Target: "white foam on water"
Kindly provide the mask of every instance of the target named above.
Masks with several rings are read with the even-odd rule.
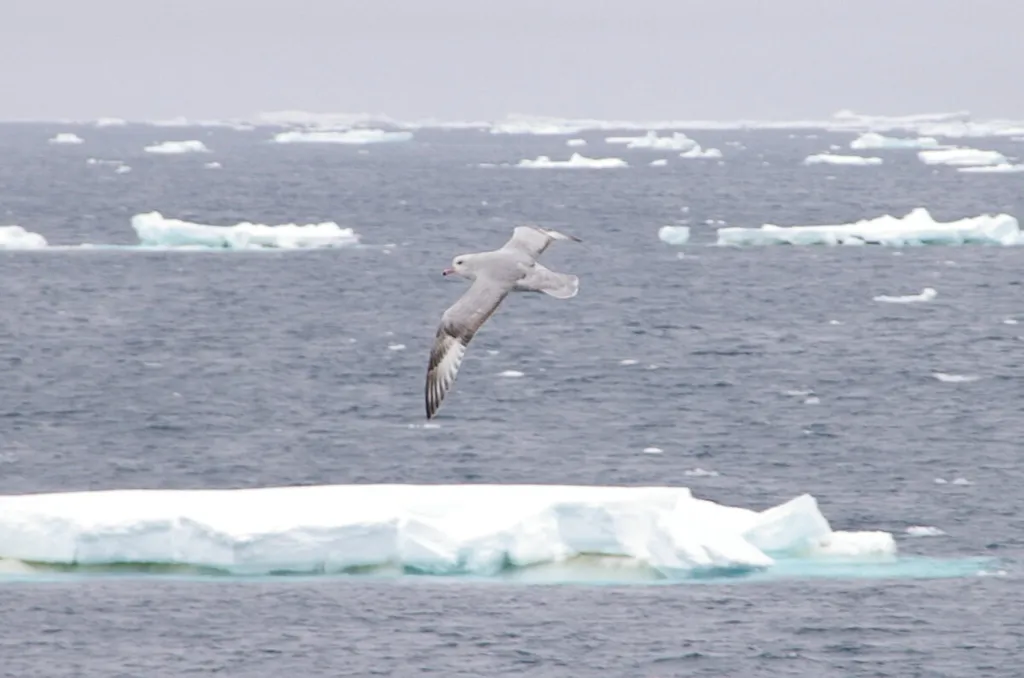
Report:
[[[210,151],[202,141],[194,140],[188,140],[184,141],[168,141],[159,143],[144,147],[145,152],[156,154],[171,155],[194,153],[205,153]]]
[[[906,529],[906,533],[910,536],[918,537],[941,536],[947,534],[942,530],[932,526],[911,526]]]
[[[128,173],[132,171],[131,167],[127,165],[122,164],[115,167],[114,172],[117,174],[123,174]]]
[[[999,174],[1024,172],[1024,164],[1019,164],[1002,163],[994,165],[966,166],[957,168],[957,172],[970,173],[994,173]]]
[[[680,132],[676,132],[667,137],[659,137],[657,131],[651,130],[642,136],[608,137],[604,140],[610,144],[624,144],[627,149],[636,149],[658,151],[685,151],[698,147],[697,142]]]
[[[75,145],[83,143],[85,141],[80,137],[73,133],[59,133],[48,140],[48,143],[53,144],[70,144]]]
[[[1010,325],[1014,325],[1018,324],[1019,321],[1015,319],[1011,318],[1007,318],[1002,321],[1004,325],[1005,324]]]
[[[195,223],[163,217],[158,211],[132,216],[131,224],[143,246],[167,248],[175,248],[254,249],[303,249],[347,246],[359,243],[359,235],[350,228],[342,228],[333,222],[300,225],[296,224],[268,225],[245,222],[230,226],[219,226]]]
[[[26,250],[46,248],[48,244],[45,238],[40,234],[29,231],[17,225],[11,225],[7,226],[0,226],[0,250]]]
[[[939,142],[933,137],[902,138],[890,137],[873,132],[867,132],[850,142],[850,148],[856,150],[867,150],[884,149],[888,150],[903,149],[927,149],[940,147]]]
[[[722,153],[719,149],[715,148],[702,149],[699,144],[695,144],[692,148],[679,154],[679,158],[690,159],[718,159],[723,157]]]
[[[851,166],[870,166],[883,164],[883,159],[878,157],[868,157],[856,155],[839,155],[823,153],[807,156],[803,161],[803,165],[814,165],[821,164]]]
[[[218,169],[222,168],[221,162],[214,161],[210,162],[204,164],[204,167],[210,169]]]
[[[872,298],[875,302],[895,303],[915,303],[931,301],[937,297],[937,291],[931,287],[922,289],[921,293],[914,295],[893,296],[887,295],[879,295]]]
[[[940,382],[949,383],[965,383],[977,381],[981,378],[976,375],[964,375],[936,372],[931,375]]]
[[[574,152],[568,161],[556,161],[547,156],[542,155],[534,160],[524,159],[519,161],[516,166],[520,168],[547,169],[569,168],[574,169],[600,169],[623,168],[628,167],[628,162],[618,158],[589,158]]]
[[[583,139],[579,138],[576,138],[567,140],[566,145],[572,147],[581,147],[587,145],[587,141]]]
[[[737,246],[764,245],[861,245],[868,244],[889,246],[983,244],[994,245],[1017,245],[1023,242],[1017,219],[1006,214],[976,216],[949,222],[936,222],[925,208],[916,208],[901,218],[886,215],[849,224],[781,227],[767,223],[760,228],[718,228],[718,244]]]
[[[997,151],[989,151],[963,147],[955,147],[942,149],[919,151],[918,157],[925,165],[944,165],[957,167],[968,166],[976,166],[1009,164],[1007,158],[1001,153]]]
[[[524,372],[513,370],[507,370],[502,372],[497,375],[501,377],[512,378],[517,378],[525,376]]]
[[[689,241],[690,235],[690,228],[686,226],[677,226],[667,225],[661,227],[658,232],[659,239],[664,242],[671,245],[684,245]]]
[[[375,143],[388,143],[409,141],[413,138],[413,134],[407,131],[393,132],[377,129],[353,129],[344,131],[291,131],[278,133],[273,138],[273,142],[285,144],[298,143],[320,143],[354,145],[361,145]]]

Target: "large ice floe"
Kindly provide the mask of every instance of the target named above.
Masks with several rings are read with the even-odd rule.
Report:
[[[868,157],[857,155],[836,155],[825,153],[807,156],[802,163],[808,165],[824,164],[852,166],[862,166],[879,165],[883,163],[883,159],[878,157]]]
[[[344,246],[358,244],[359,236],[350,228],[342,228],[333,222],[300,225],[296,224],[268,225],[245,222],[230,226],[208,225],[166,218],[158,212],[133,215],[131,223],[143,247],[174,248],[186,247],[197,248],[234,249],[306,249]]]
[[[884,136],[875,132],[870,132],[861,135],[850,143],[850,148],[856,150],[906,149],[919,149],[938,148],[940,145],[936,139],[932,137],[900,138]]]
[[[0,250],[11,250],[40,249],[48,246],[46,239],[40,234],[28,231],[21,227],[16,225],[10,225],[8,226],[0,226]]]
[[[144,147],[144,151],[155,154],[180,154],[202,152],[209,152],[209,150],[202,141],[194,140],[188,140],[184,141],[167,141]]]
[[[885,245],[891,246],[984,244],[989,245],[1013,245],[1024,244],[1017,219],[1007,214],[983,215],[950,222],[936,222],[926,208],[916,208],[901,218],[888,215],[847,224],[780,227],[776,225],[766,224],[759,228],[730,227],[717,229],[718,245],[746,246],[757,245]]]
[[[548,169],[568,168],[577,169],[599,169],[622,168],[628,167],[628,162],[618,158],[589,158],[577,153],[573,153],[568,161],[553,160],[548,156],[542,155],[534,160],[524,159],[517,163],[516,167],[537,169],[541,168]]]
[[[741,574],[773,568],[778,558],[812,561],[876,562],[896,560],[896,543],[889,532],[834,532],[810,494],[762,511],[726,506],[693,497],[688,488],[527,485],[342,485],[225,490],[122,490],[0,496],[0,559],[34,568],[82,566],[168,565],[242,575],[405,572],[417,574],[499,576],[511,571],[560,565],[570,570],[576,562],[598,559],[643,570],[649,579],[681,579],[719,574]]]
[[[962,166],[957,168],[957,172],[968,173],[992,173],[999,174],[1024,172],[1024,164],[1019,164],[1002,163],[994,165]]]
[[[317,143],[359,145],[378,143],[410,141],[413,137],[413,133],[406,131],[387,131],[379,129],[350,129],[342,131],[313,130],[309,131],[288,131],[279,133],[274,136],[273,141],[277,143]]]
[[[966,166],[976,166],[1008,164],[1008,160],[1001,152],[962,147],[954,147],[942,149],[920,151],[917,156],[923,164],[931,165]]]

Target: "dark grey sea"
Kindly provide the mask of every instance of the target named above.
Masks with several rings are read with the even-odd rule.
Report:
[[[476,130],[419,130],[412,141],[364,146],[268,143],[272,130],[8,124],[0,126],[0,220],[45,236],[48,250],[0,252],[0,494],[127,488],[211,488],[344,483],[538,483],[687,486],[700,498],[761,510],[809,492],[836,530],[885,530],[896,535],[902,565],[876,570],[838,569],[833,576],[735,577],[688,583],[531,583],[418,576],[214,577],[112,572],[0,578],[0,675],[21,678],[68,676],[455,676],[1016,677],[1024,654],[1024,494],[1020,444],[1024,431],[1024,249],[1012,247],[714,247],[715,227],[839,223],[926,207],[940,221],[1000,211],[1024,217],[1023,175],[974,175],[923,165],[912,152],[884,152],[885,164],[871,167],[802,166],[801,159],[852,137],[819,131],[694,131],[690,136],[725,153],[721,163],[601,145],[606,132],[584,133],[587,155],[623,157],[632,167],[619,170],[534,170],[478,166],[546,155],[566,158],[565,137],[503,136]],[[465,288],[439,274],[456,254],[501,246],[514,226],[530,221],[581,236],[581,245],[558,243],[543,255],[546,266],[581,276],[581,294],[570,301],[523,295],[510,299],[476,336],[435,428],[423,428],[423,378],[439,316]],[[283,252],[139,250],[130,218],[149,211],[206,224],[336,222],[361,234],[360,247]],[[200,138],[212,153],[159,156],[142,151],[148,143]],[[690,244],[676,248],[657,239],[659,226],[686,223],[693,229]],[[930,286],[938,295],[924,304],[874,302],[876,295],[913,295]],[[982,146],[1019,156],[1022,143],[988,138]],[[53,146],[46,140],[61,131],[77,132],[85,143]],[[121,174],[88,158],[124,161],[133,169]],[[85,243],[126,246],[120,249],[61,248]],[[934,537],[906,533],[913,526],[936,527]]]

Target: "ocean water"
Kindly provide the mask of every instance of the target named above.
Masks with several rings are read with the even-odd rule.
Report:
[[[724,150],[722,163],[601,145],[605,133],[583,133],[591,145],[570,151],[561,137],[498,136],[476,131],[417,131],[412,142],[359,147],[267,144],[271,131],[92,127],[0,124],[0,224],[18,224],[57,245],[135,245],[130,216],[144,212],[212,224],[336,221],[361,233],[363,247],[297,252],[86,250],[0,251],[0,494],[122,488],[200,488],[339,483],[544,483],[689,486],[697,497],[758,510],[810,492],[835,529],[893,531],[904,561],[887,567],[803,572],[781,563],[776,574],[685,585],[368,577],[266,577],[247,580],[170,574],[72,574],[3,580],[0,676],[342,675],[721,676],[1017,676],[1024,639],[1021,569],[1024,499],[1019,458],[1024,345],[1023,248],[716,248],[712,220],[738,226],[838,223],[925,207],[942,220],[1002,211],[1024,217],[1024,194],[1015,175],[973,175],[922,165],[912,152],[886,152],[882,167],[803,167],[803,157],[849,141],[849,134],[736,131],[692,132],[701,145]],[[581,244],[557,243],[543,255],[545,265],[581,276],[581,293],[569,302],[523,294],[508,300],[477,336],[434,428],[423,428],[423,378],[439,315],[466,288],[439,275],[456,254],[501,246],[514,224],[535,222],[580,236]],[[478,165],[569,154],[625,157],[634,167],[622,170],[526,170]],[[142,146],[171,139],[203,139],[210,154],[154,156]],[[690,224],[691,244],[674,248],[657,240],[660,225]],[[925,304],[880,304],[873,296],[916,294],[927,286],[939,295]],[[58,131],[75,131],[87,141],[70,147],[45,143]],[[988,138],[976,145],[1019,155],[1022,143]],[[89,157],[124,161],[131,173],[85,162]],[[934,526],[946,534],[921,538],[906,533],[911,526]],[[943,382],[936,373],[978,378]]]

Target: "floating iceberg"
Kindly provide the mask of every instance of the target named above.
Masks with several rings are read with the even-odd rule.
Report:
[[[340,228],[336,223],[267,225],[244,222],[233,226],[218,226],[201,224],[165,218],[158,211],[132,216],[131,223],[142,246],[169,248],[189,247],[194,248],[247,249],[302,249],[336,247],[357,244],[360,237],[350,228]]]
[[[658,232],[659,239],[664,242],[671,245],[684,245],[689,241],[690,233],[689,227],[685,226],[679,226],[667,225],[661,227]]]
[[[921,161],[928,165],[973,166],[1008,164],[1007,158],[1002,154],[996,151],[989,151],[963,147],[956,147],[943,149],[919,151],[918,156]]]
[[[393,132],[377,129],[352,129],[344,131],[289,131],[276,134],[272,140],[277,143],[323,143],[357,145],[376,143],[399,142],[408,141],[413,138],[413,134],[407,131]]]
[[[584,168],[597,169],[620,168],[628,167],[628,162],[618,158],[600,158],[596,159],[588,158],[574,152],[568,161],[552,161],[549,156],[543,155],[534,160],[523,159],[515,166],[522,168]]]
[[[156,154],[181,154],[197,152],[209,152],[209,150],[202,141],[194,140],[187,140],[185,141],[168,141],[144,147],[144,151]]]
[[[75,134],[73,133],[59,133],[48,140],[48,143],[55,144],[81,144],[84,140]]]
[[[713,159],[722,158],[722,152],[716,148],[710,148],[703,150],[699,144],[695,144],[692,148],[679,154],[679,157],[690,159]]]
[[[771,569],[777,557],[813,561],[834,558],[861,563],[895,561],[896,544],[887,532],[834,532],[810,494],[760,512],[694,498],[688,488],[515,485],[340,485],[227,490],[122,490],[0,496],[0,558],[34,567],[59,566],[169,565],[237,574],[400,572],[421,574],[495,576],[513,571],[596,558],[614,559],[646,569],[652,579],[679,579],[717,573],[732,574]]]
[[[940,146],[937,140],[932,137],[904,138],[887,137],[877,133],[870,132],[861,135],[850,143],[850,148],[855,150],[894,149],[915,149],[936,148]]]
[[[823,164],[857,166],[879,165],[883,163],[883,159],[878,157],[868,157],[856,155],[836,155],[824,153],[809,156],[804,159],[803,164],[808,165]]]
[[[661,151],[683,151],[698,147],[696,141],[677,131],[668,137],[659,137],[656,131],[647,131],[645,136],[608,137],[604,140],[610,144],[623,144],[629,149],[639,149]]]
[[[0,250],[40,249],[49,246],[46,240],[42,235],[26,230],[19,226],[13,225],[8,226],[0,226]]]
[[[757,245],[862,245],[867,244],[895,246],[936,244],[941,245],[975,244],[1006,245],[1024,244],[1017,219],[1007,214],[986,215],[949,222],[936,222],[925,208],[916,208],[902,218],[887,215],[850,224],[782,227],[766,224],[760,228],[744,228],[734,227],[718,229],[718,244],[738,246]]]
[[[994,165],[964,166],[956,168],[958,172],[971,173],[1013,173],[1024,172],[1024,164],[1019,164],[1001,163]]]

